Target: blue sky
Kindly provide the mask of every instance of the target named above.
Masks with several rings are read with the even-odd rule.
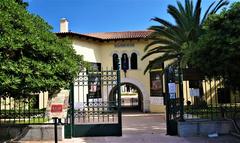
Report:
[[[160,17],[172,21],[171,17],[166,13],[167,5],[171,4],[175,5],[177,0],[24,0],[30,3],[29,4],[28,10],[32,13],[36,14],[40,16],[52,26],[54,32],[59,32],[59,23],[61,18],[67,18],[69,22],[69,29],[74,32],[84,33],[101,32],[121,31],[144,30],[150,26],[155,24],[157,24],[149,20],[154,17]],[[202,0],[202,6],[204,12],[213,0]],[[240,0],[229,0],[231,2],[238,1]]]

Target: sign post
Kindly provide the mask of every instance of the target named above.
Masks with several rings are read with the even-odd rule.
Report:
[[[57,117],[53,117],[52,119],[54,120],[54,133],[55,143],[59,142],[58,141],[57,131],[58,119]]]
[[[61,118],[56,117],[52,117],[52,118],[54,122],[54,133],[55,143],[59,142],[58,141],[58,134],[57,136],[58,132],[57,134],[58,130],[57,132],[57,126],[60,122],[61,124]],[[61,104],[52,104],[51,107],[51,113],[62,113],[63,111],[63,105]]]
[[[60,92],[48,101],[47,112],[49,117],[53,119],[54,127],[54,131],[55,143],[57,143],[58,142],[57,127],[58,124],[62,124],[61,119],[64,118],[62,119],[66,118],[67,115],[68,105],[69,91],[67,90],[61,90]]]

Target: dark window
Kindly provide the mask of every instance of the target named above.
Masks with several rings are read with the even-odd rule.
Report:
[[[218,99],[218,103],[231,103],[230,89],[228,88],[218,88],[217,91]]]
[[[201,82],[197,80],[190,80],[189,83],[189,88],[200,88],[200,86]]]
[[[118,62],[118,55],[117,54],[113,54],[113,70],[117,70]]]
[[[121,60],[121,64],[122,70],[128,70],[129,68],[129,61],[128,57],[126,53],[125,52],[122,56]]]
[[[138,64],[137,63],[137,54],[136,53],[132,53],[131,58],[131,69],[137,69]]]

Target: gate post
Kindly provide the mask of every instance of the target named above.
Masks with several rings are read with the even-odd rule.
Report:
[[[170,127],[169,122],[170,121],[169,114],[169,98],[170,100],[169,95],[169,91],[168,87],[169,77],[168,79],[169,75],[169,70],[167,69],[165,73],[165,96],[166,110],[166,119],[167,133],[165,134],[170,135],[171,133],[171,132],[169,128]]]
[[[180,64],[181,60],[180,62],[181,58],[179,54],[178,57],[178,76],[179,88],[179,92],[180,106],[180,121],[184,121],[184,103],[183,90],[183,86],[182,73],[181,62]]]
[[[70,91],[70,95],[71,99],[70,97],[71,101],[70,99],[71,105],[71,119],[70,117],[71,121],[70,119],[71,131],[71,136],[74,136],[74,80],[72,84],[71,82],[70,89],[71,93]]]
[[[73,93],[74,83],[71,83],[70,85],[69,100],[69,108],[67,112],[67,124],[64,125],[64,132],[65,132],[64,134],[65,138],[72,138],[73,136],[73,132],[74,116],[74,97]],[[69,122],[69,117],[70,119],[70,125]]]
[[[176,95],[173,96],[175,96],[172,100],[172,97],[170,97],[170,91],[169,87],[169,83],[173,83],[175,80],[175,75],[173,71],[172,67],[168,67],[165,73],[165,83],[166,99],[166,119],[167,131],[167,135],[177,135],[177,124],[176,111],[175,113],[176,107]],[[174,94],[176,94],[175,92]]]
[[[117,74],[117,84],[118,98],[117,97],[118,103],[118,122],[120,130],[119,136],[122,136],[122,119],[121,104],[121,84],[120,77],[121,79],[120,72],[120,65],[119,61],[121,60],[118,59]]]

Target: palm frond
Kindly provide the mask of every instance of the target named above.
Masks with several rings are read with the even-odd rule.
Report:
[[[177,4],[180,12],[182,13],[186,13],[184,8],[181,2],[179,1],[177,1]]]
[[[186,40],[187,36],[183,34],[184,32],[184,30],[180,29],[180,28],[176,26],[170,29],[167,29],[167,32],[168,30],[170,34],[171,32],[174,36],[174,39],[172,40],[176,40],[174,41],[180,43],[186,41],[187,39]]]
[[[166,43],[164,40],[160,39],[155,39],[147,45],[145,46],[144,51],[147,51],[150,47],[164,43]]]
[[[196,6],[195,7],[194,14],[195,22],[194,20],[195,26],[198,26],[200,22],[201,10],[201,0],[198,0]]]
[[[185,12],[186,10],[185,17],[186,15],[188,19],[192,17],[193,9],[193,4],[192,0],[185,0]]]
[[[201,21],[202,21],[201,24],[201,26],[206,19],[209,14],[209,12],[214,4],[216,3],[214,2],[212,2],[210,6],[208,8],[204,14],[204,15]]]
[[[149,51],[140,59],[143,60],[148,57],[152,55],[157,54],[163,53],[165,52],[161,51],[161,49],[156,49],[158,50]]]
[[[188,34],[188,39],[191,41],[195,41],[199,38],[196,38],[199,36],[197,32],[199,31],[195,31],[198,29],[191,29]]]
[[[155,37],[155,35],[162,36],[162,37],[166,37],[168,39],[179,41],[183,40],[175,34],[177,33],[173,31],[173,29],[166,28],[162,28],[159,26],[152,26],[148,29],[155,31],[155,32],[152,33],[152,36]]]
[[[164,26],[166,26],[162,29],[166,28],[164,29],[171,29],[172,30],[171,33],[181,35],[181,33],[180,29],[169,22],[165,20],[161,19],[157,17],[156,17],[151,20],[153,20],[157,22],[158,22]]]
[[[179,44],[179,42],[175,40],[169,39],[165,37],[161,36],[153,38],[149,39],[153,41],[154,41],[158,40],[156,41],[162,41],[155,45],[156,46],[160,46],[158,45],[163,46],[169,46],[176,47],[176,49],[177,49],[181,48],[181,44]]]
[[[180,42],[185,41],[186,37],[186,35],[184,38],[182,33],[185,31],[182,31],[179,27],[175,26],[171,27],[171,28],[159,26],[151,26],[149,29],[154,31],[149,38],[161,37],[165,37],[169,39],[173,40],[177,42]]]
[[[225,0],[220,0],[217,4],[209,14],[211,14],[215,13],[222,7],[229,4],[229,2]]]
[[[184,28],[184,29],[188,28],[186,27],[185,26],[184,23],[185,25],[184,21],[183,17],[182,17],[180,12],[179,12],[177,8],[171,5],[169,5],[168,8],[167,12],[173,17],[175,21],[178,26]]]
[[[160,63],[171,59],[175,61],[178,54],[182,56],[180,64],[184,65],[183,61],[185,60],[184,54],[187,54],[188,48],[194,48],[187,43],[196,42],[201,34],[203,24],[206,20],[209,14],[212,14],[218,11],[219,9],[228,4],[227,0],[221,0],[217,3],[214,2],[210,4],[203,16],[201,20],[201,14],[202,10],[201,6],[202,0],[197,0],[196,5],[193,4],[193,0],[185,0],[184,4],[177,0],[177,7],[173,5],[168,5],[167,12],[175,19],[175,24],[170,23],[170,22],[160,18],[156,17],[151,19],[161,24],[158,26],[151,26],[149,29],[154,31],[148,39],[152,41],[145,47],[144,51],[147,53],[140,59],[143,60],[152,55],[159,54],[163,54],[156,58],[151,62],[149,64],[146,68],[144,72],[145,73],[152,68],[153,64]],[[185,59],[188,60],[190,59]]]
[[[230,3],[226,0],[220,0],[217,4],[212,10],[213,5],[214,7],[215,2],[211,3],[211,4],[206,11],[201,21],[201,26],[203,24],[208,16],[208,15],[216,13],[218,10],[224,6],[228,5]]]
[[[180,49],[181,45],[180,45],[176,42],[172,40],[168,39],[164,37],[160,37],[158,38],[151,38],[152,42],[151,42],[147,45],[145,46],[144,51],[147,51],[149,48],[155,46],[153,47],[162,46],[169,46],[176,47],[176,51],[178,49]]]
[[[191,14],[191,18],[193,16],[194,6],[193,7],[193,2],[194,1],[190,0],[190,8],[189,13]]]
[[[178,55],[170,55],[166,53],[166,54],[163,55],[152,60],[152,63],[151,61],[145,69],[144,72],[145,75],[147,71],[151,69],[152,69],[153,65],[157,64],[161,64],[165,62],[164,61],[175,59],[177,56]]]
[[[141,59],[142,60],[143,60],[148,57],[155,54],[167,53],[170,54],[177,54],[177,52],[174,48],[170,47],[167,48],[163,46],[164,47],[160,46],[158,47],[156,47],[148,51]]]
[[[177,47],[170,45],[165,45],[161,46],[158,46],[152,49],[148,50],[148,52],[156,50],[161,50],[163,52],[167,52],[178,51],[179,49],[179,47]]]
[[[173,25],[169,22],[160,18],[156,17],[152,18],[151,20],[158,22],[166,27],[171,28],[175,26]]]

